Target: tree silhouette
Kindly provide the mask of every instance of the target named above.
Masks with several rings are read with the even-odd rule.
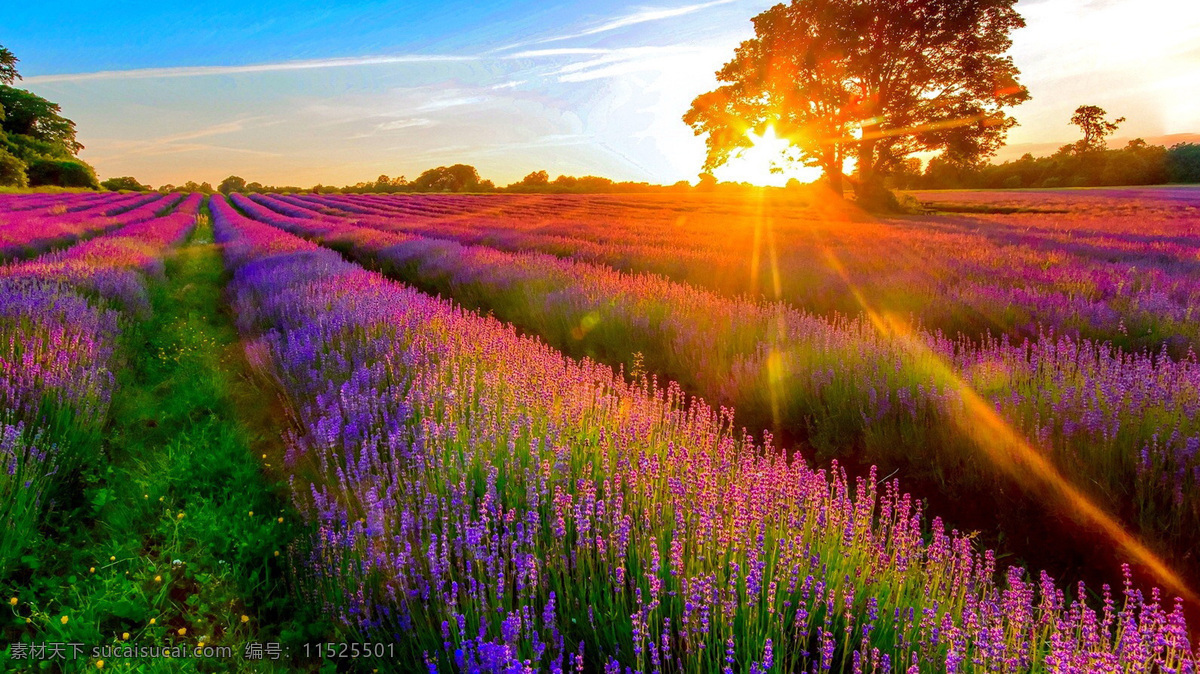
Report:
[[[148,185],[143,185],[131,176],[111,178],[101,182],[99,187],[112,191],[128,190],[133,191],[152,191]]]
[[[16,68],[16,63],[19,61],[11,51],[0,45],[0,84],[11,85],[16,79],[22,79]]]
[[[538,170],[528,174],[520,181],[519,185],[534,187],[540,187],[549,185],[550,181],[548,172],[544,170]]]
[[[1077,142],[1075,147],[1080,153],[1105,150],[1107,146],[1106,137],[1115,132],[1119,125],[1125,121],[1124,116],[1110,122],[1104,119],[1106,112],[1103,108],[1093,105],[1084,105],[1077,108],[1071,118],[1070,123],[1079,127],[1084,134],[1084,138]]]
[[[706,171],[725,163],[734,152],[750,146],[749,132],[761,133],[773,125],[776,135],[789,141],[788,157],[823,169],[832,189],[841,194],[845,159],[856,159],[855,193],[863,203],[884,194],[882,179],[908,155],[920,151],[940,151],[948,161],[968,165],[994,153],[1015,121],[1002,110],[1028,99],[1027,90],[1017,82],[1018,70],[1006,52],[1011,45],[1010,32],[1025,23],[1013,7],[1015,0],[795,0],[770,8],[752,19],[756,36],[741,43],[732,60],[717,72],[720,87],[696,98],[684,119],[698,135],[707,134]]]
[[[239,176],[231,175],[218,184],[217,190],[223,194],[228,194],[236,192],[246,192],[246,180]]]
[[[466,192],[478,191],[484,187],[477,170],[473,166],[462,164],[456,164],[448,167],[442,166],[427,170],[411,183],[415,191],[433,191]]]

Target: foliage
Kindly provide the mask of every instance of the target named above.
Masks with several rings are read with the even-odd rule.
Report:
[[[1171,182],[1192,183],[1200,183],[1200,144],[1194,143],[1178,144],[1169,149],[1166,154],[1168,178]]]
[[[26,167],[24,163],[2,146],[0,146],[0,186],[9,186],[22,188],[28,186],[28,178],[26,172]]]
[[[74,156],[84,147],[77,141],[74,122],[60,115],[60,106],[30,92],[9,86],[20,77],[15,68],[17,60],[11,51],[0,45],[0,186],[52,186],[96,188],[98,184],[92,168]]]
[[[341,193],[393,193],[410,191],[411,185],[404,175],[394,178],[390,178],[385,174],[379,176],[374,182],[359,182],[354,185],[341,188]],[[272,190],[255,190],[261,192],[267,192]]]
[[[0,45],[0,85],[11,85],[16,79],[22,79],[16,68],[16,64],[19,60],[11,51]]]
[[[1028,91],[1017,82],[1018,70],[1006,53],[1011,44],[1010,33],[1025,23],[1013,8],[1014,0],[936,0],[898,5],[890,0],[795,0],[774,6],[753,19],[756,36],[741,43],[733,59],[717,72],[720,87],[696,98],[684,119],[698,135],[707,135],[706,171],[720,165],[751,143],[748,133],[762,133],[769,127],[791,143],[792,158],[822,168],[835,192],[840,193],[845,160],[853,156],[857,160],[855,191],[861,201],[878,196],[879,178],[894,171],[905,157],[917,151],[937,151],[954,164],[970,164],[993,154],[1016,121],[1002,110],[1028,99]]]
[[[92,167],[79,159],[36,158],[29,162],[27,170],[30,186],[49,185],[72,187],[99,188],[99,183]]]
[[[1146,144],[1142,139],[1134,139],[1121,149],[1080,152],[1078,144],[1067,145],[1049,157],[1035,157],[1028,153],[1018,160],[972,167],[961,167],[938,158],[930,160],[923,174],[912,170],[892,176],[892,185],[901,189],[1012,188],[1031,188],[1082,187],[1162,184],[1168,182],[1200,182],[1200,145],[1184,144],[1169,148]]]
[[[26,164],[40,158],[62,159],[67,160],[76,158],[68,148],[56,143],[25,135],[15,134],[2,134],[0,138],[0,144]]]
[[[61,106],[24,90],[5,85],[0,85],[0,105],[5,109],[5,118],[0,124],[7,133],[28,136],[62,146],[74,154],[84,147],[77,142],[74,122],[61,116]]]
[[[241,192],[246,191],[246,180],[238,176],[231,175],[218,184],[217,190],[223,194],[229,194],[233,192]]]
[[[1103,108],[1093,105],[1081,105],[1075,111],[1070,120],[1071,124],[1080,128],[1084,135],[1082,139],[1076,143],[1076,151],[1080,153],[1098,151],[1102,151],[1107,148],[1106,137],[1114,133],[1125,118],[1121,117],[1110,122],[1104,118],[1107,113]]]
[[[145,192],[152,191],[151,186],[142,184],[131,176],[109,178],[99,184],[101,188],[111,191],[134,191]]]
[[[508,186],[511,188],[518,185],[528,187],[543,187],[549,184],[550,181],[548,172],[544,170],[538,170],[528,174],[518,183]]]
[[[508,185],[502,191],[517,193],[572,193],[576,194],[674,190],[681,189],[677,186],[652,186],[646,183],[623,182],[619,183],[607,178],[589,175],[580,177],[560,175],[551,182],[546,171],[536,171],[528,175],[519,182]]]
[[[491,181],[482,181],[475,167],[464,164],[456,164],[451,166],[441,166],[427,170],[411,183],[413,191],[424,192],[477,192],[491,190]]]
[[[196,183],[195,181],[188,181],[177,188],[178,191],[189,192],[197,192],[205,194],[211,194],[215,192],[212,186],[209,182]]]

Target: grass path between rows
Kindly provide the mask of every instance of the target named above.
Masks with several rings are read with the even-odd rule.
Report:
[[[303,660],[303,643],[321,641],[328,632],[315,607],[300,605],[287,575],[287,560],[310,535],[287,508],[284,485],[271,467],[283,453],[279,429],[284,427],[272,394],[259,389],[249,371],[233,322],[223,300],[224,267],[206,217],[189,239],[167,262],[167,281],[153,289],[154,317],[132,334],[130,368],[120,374],[104,452],[83,474],[82,501],[62,508],[45,537],[23,561],[27,568],[3,594],[12,615],[2,617],[0,670],[163,672],[316,671],[320,663]],[[84,651],[76,660],[13,661],[13,643],[83,643]],[[184,647],[190,655],[187,660],[93,656],[91,648],[105,646]],[[246,659],[247,646],[281,642],[281,659]],[[232,657],[198,657],[196,647],[231,647]]]

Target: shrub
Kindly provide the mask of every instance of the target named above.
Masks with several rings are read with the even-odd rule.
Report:
[[[28,180],[25,163],[3,148],[0,148],[0,186],[21,187],[26,187],[28,184]]]
[[[99,189],[99,183],[92,168],[84,162],[74,159],[54,159],[38,158],[30,162],[27,170],[30,186],[51,185],[66,187],[81,187]]]

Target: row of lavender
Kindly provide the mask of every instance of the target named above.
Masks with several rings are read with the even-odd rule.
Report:
[[[974,336],[983,332],[1035,337],[1040,330],[1099,339],[1133,349],[1169,347],[1177,357],[1200,344],[1200,326],[1194,311],[1200,303],[1200,271],[1194,254],[1200,225],[1195,209],[1200,193],[1192,193],[1190,204],[1161,203],[1150,196],[1111,198],[1079,212],[901,218],[875,222],[831,208],[797,208],[793,203],[693,204],[683,197],[680,204],[622,202],[607,198],[465,197],[458,195],[419,197],[300,195],[286,198],[309,207],[389,218],[393,230],[516,251],[534,250],[631,271],[653,272],[726,293],[765,293],[819,314],[861,312],[855,290],[891,312],[915,314],[924,325]],[[836,266],[825,262],[826,254],[838,260]]]
[[[100,198],[78,199],[54,200],[38,195],[20,195],[25,199],[12,204],[26,207],[5,209],[9,206],[0,205],[0,261],[32,257],[51,249],[128,224],[152,218],[173,205],[174,199],[157,194],[148,195],[132,194],[107,194]]]
[[[0,574],[19,557],[53,498],[53,486],[84,462],[94,461],[115,383],[115,373],[123,359],[121,335],[130,322],[149,310],[147,280],[162,273],[162,257],[168,248],[182,239],[194,224],[202,197],[176,195],[147,205],[156,212],[178,203],[171,215],[155,218],[136,209],[120,216],[131,221],[110,234],[25,262],[0,267],[0,468]]]
[[[727,297],[647,274],[634,275],[538,253],[516,253],[359,227],[342,218],[318,215],[270,196],[234,197],[235,203],[255,218],[344,249],[408,281],[443,292],[539,334],[557,347],[627,363],[638,353],[646,365],[716,404],[735,406],[744,421],[803,434],[822,451],[837,456],[864,451],[866,458],[957,489],[992,490],[997,476],[1016,469],[1027,486],[1062,492],[1052,476],[1017,467],[1006,455],[1020,450],[976,430],[982,425],[973,402],[976,391],[1074,484],[1162,547],[1179,552],[1194,549],[1200,529],[1200,366],[1195,357],[1175,361],[1162,355],[1128,354],[1098,343],[1051,336],[1018,344],[992,338],[981,344],[913,330],[880,319],[830,320],[782,304]]]
[[[1037,582],[1010,568],[998,586],[992,553],[976,554],[968,539],[928,521],[893,481],[879,486],[873,476],[850,483],[842,470],[816,471],[734,432],[729,415],[646,381],[633,385],[603,365],[571,359],[493,319],[481,317],[345,262],[337,253],[245,217],[217,196],[211,203],[215,228],[234,274],[230,292],[252,362],[280,385],[295,426],[289,434],[294,503],[320,530],[306,567],[315,595],[353,636],[398,639],[409,666],[424,659],[431,671],[910,671],[1140,671],[1156,667],[1188,672],[1196,666],[1181,611],[1127,585],[1098,612],[1069,599],[1045,575]]]
[[[43,192],[19,193],[0,194],[0,221],[15,213],[52,208],[58,208],[63,212],[83,209],[99,203],[109,203],[129,198],[130,194],[118,194],[103,192],[67,192],[63,193]]]

